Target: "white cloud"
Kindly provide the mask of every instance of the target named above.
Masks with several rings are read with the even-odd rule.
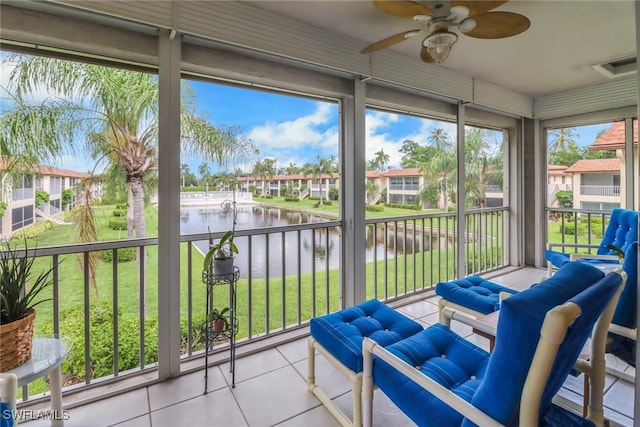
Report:
[[[315,110],[312,114],[300,117],[293,120],[278,122],[269,121],[263,125],[252,128],[247,135],[263,154],[270,155],[273,151],[296,150],[305,150],[312,152],[337,153],[338,145],[338,130],[333,123],[338,121],[337,108],[334,104],[318,102]],[[278,157],[278,165],[284,164]]]

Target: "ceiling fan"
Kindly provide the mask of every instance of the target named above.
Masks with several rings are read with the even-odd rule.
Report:
[[[361,53],[365,54],[389,47],[408,39],[418,36],[424,36],[420,56],[423,61],[429,63],[441,63],[447,58],[453,45],[458,39],[458,34],[452,30],[458,30],[462,34],[472,37],[486,39],[494,39],[510,37],[521,33],[529,28],[530,22],[528,18],[514,12],[490,11],[508,1],[486,1],[466,0],[434,1],[386,0],[374,0],[375,7],[384,12],[397,16],[414,19],[421,28],[405,31],[376,42],[363,49]]]

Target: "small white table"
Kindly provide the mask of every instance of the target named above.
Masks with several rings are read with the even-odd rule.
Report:
[[[33,339],[32,350],[32,357],[26,363],[6,372],[16,374],[19,388],[45,375],[49,375],[52,414],[51,415],[51,425],[56,427],[64,425],[64,416],[62,406],[62,395],[61,364],[67,357],[71,348],[69,339],[61,337],[37,337]]]

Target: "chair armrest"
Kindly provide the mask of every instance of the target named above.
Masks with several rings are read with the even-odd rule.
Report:
[[[629,338],[635,341],[637,341],[637,328],[630,328],[615,324],[611,323],[609,327],[609,332],[611,332],[621,336]]]
[[[599,245],[593,244],[578,244],[570,243],[552,242],[548,242],[547,245],[547,250],[551,250],[555,247],[567,248],[576,249],[596,249],[600,246]]]
[[[604,255],[588,254],[572,253],[570,256],[570,260],[573,261],[580,259],[594,260],[611,261],[621,261],[617,255]]]
[[[466,418],[478,425],[490,427],[498,427],[503,425],[482,411],[430,378],[423,374],[419,371],[368,338],[365,338],[363,342],[363,355],[365,359],[371,361],[374,354],[404,375],[428,391],[443,402]],[[363,374],[365,382],[372,379],[372,363],[364,363],[365,370]]]
[[[489,335],[496,336],[496,325],[488,323],[482,320],[482,318],[478,319],[464,312],[456,310],[450,307],[445,307],[442,312],[443,317],[445,320],[444,325],[449,326],[452,319],[472,327],[477,330]]]

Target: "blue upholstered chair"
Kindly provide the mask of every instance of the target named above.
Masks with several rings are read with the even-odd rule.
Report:
[[[361,401],[363,360],[362,355],[362,342],[365,337],[373,340],[383,347],[394,343],[424,330],[420,324],[377,300],[373,299],[361,304],[326,315],[311,319],[310,324],[311,335],[308,340],[308,374],[307,381],[308,389],[323,403],[326,408],[339,422],[343,426],[361,427],[362,423],[362,408]],[[352,385],[352,400],[353,418],[349,418],[316,383],[315,354],[316,350],[337,369],[348,378]]]
[[[576,253],[578,249],[583,248],[592,250],[596,249],[595,257],[591,254],[586,255],[584,262],[599,263],[605,262],[618,264],[619,260],[614,251],[606,245],[613,245],[621,248],[623,252],[627,250],[630,244],[638,240],[638,211],[631,210],[620,208],[614,208],[610,216],[609,221],[599,245],[564,244],[558,243],[548,243],[544,256],[548,264],[548,277],[553,273],[553,268],[558,268],[570,261],[583,258],[583,254]],[[566,253],[553,250],[553,248],[560,246],[568,246],[574,249],[574,253]]]
[[[622,268],[627,275],[627,280],[624,288],[620,296],[611,324],[609,340],[607,344],[607,352],[615,355],[630,365],[635,367],[635,357],[637,334],[637,321],[636,317],[637,295],[638,251],[638,242],[633,242],[626,251]]]
[[[571,263],[561,267],[554,276],[529,289],[506,299],[502,304],[497,329],[495,350],[490,354],[440,324],[429,327],[422,332],[384,348],[365,338],[363,343],[364,367],[363,382],[364,426],[370,426],[372,422],[373,389],[375,385],[418,425],[439,427],[481,425],[538,426],[603,425],[602,399],[604,386],[604,350],[607,331],[625,276],[623,272],[604,273],[585,263]],[[574,366],[587,339],[592,334],[592,356],[589,362],[592,383],[588,421],[555,405],[551,401]]]
[[[435,287],[436,294],[440,296],[439,305],[439,309],[440,323],[443,323],[443,310],[447,307],[451,307],[455,309],[461,310],[475,317],[481,317],[499,309],[501,299],[519,292],[475,275],[463,278],[439,283]]]

